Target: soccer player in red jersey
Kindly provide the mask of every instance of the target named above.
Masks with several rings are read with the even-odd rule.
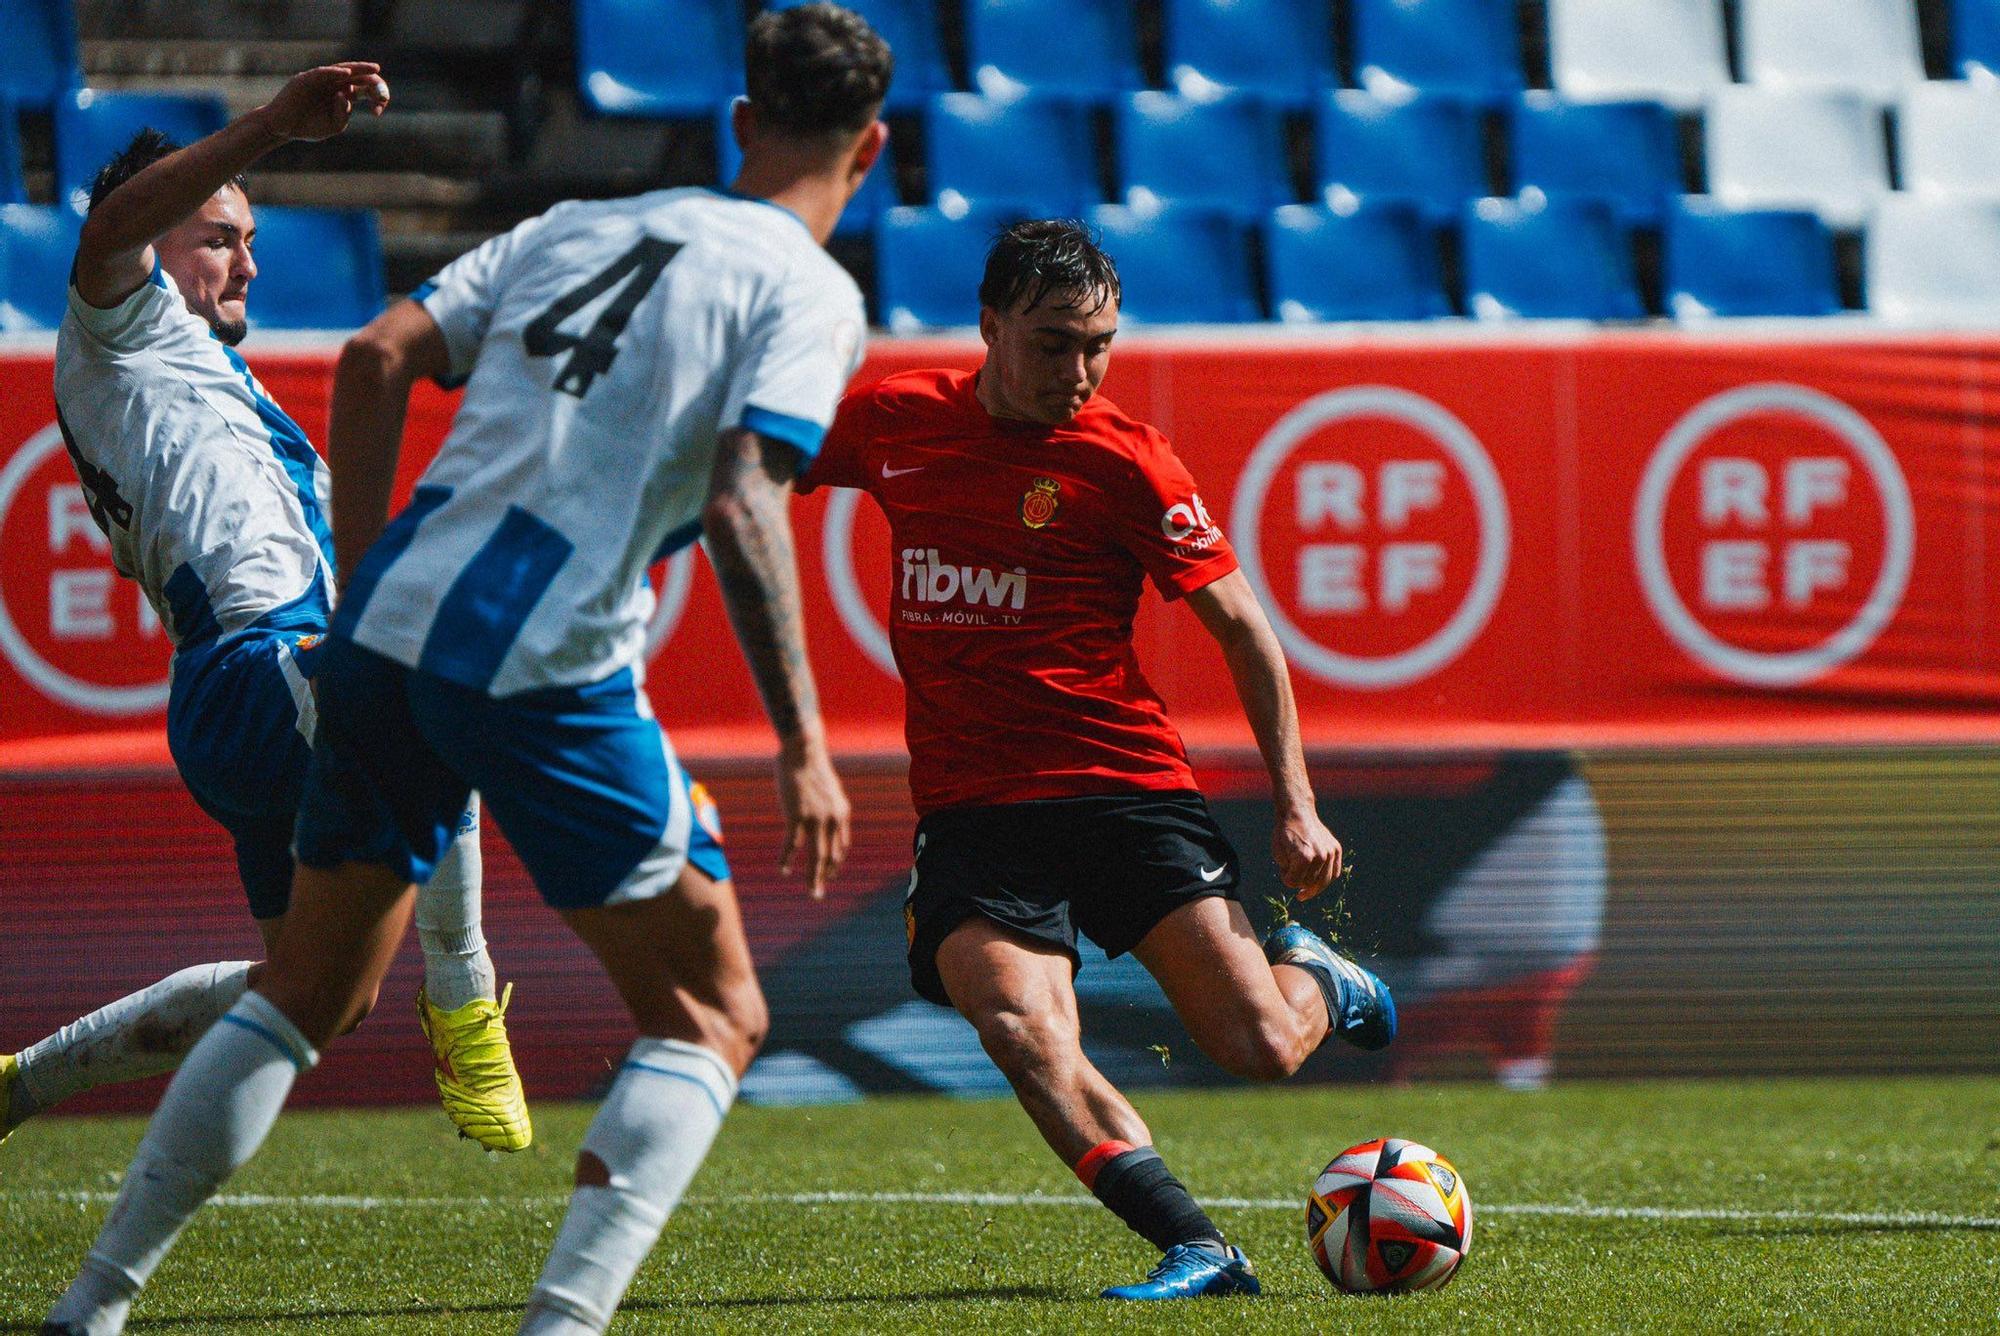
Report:
[[[1237,895],[1239,859],[1198,794],[1182,743],[1134,656],[1132,622],[1147,578],[1168,600],[1185,599],[1221,648],[1273,782],[1278,816],[1271,851],[1284,882],[1309,897],[1338,876],[1342,848],[1316,815],[1284,655],[1229,546],[1164,436],[1097,396],[1118,322],[1120,288],[1114,265],[1077,223],[1044,220],[1011,226],[992,247],[979,295],[987,361],[977,373],[920,370],[848,396],[804,486],[861,487],[884,509],[897,559],[890,614],[892,648],[904,682],[913,797],[920,817],[906,917],[913,987],[966,1016],[1049,1145],[1111,1210],[1164,1253],[1147,1281],[1104,1291],[1108,1298],[1149,1299],[1257,1292],[1255,1273],[1163,1163],[1139,1114],[1083,1054],[1074,984],[1079,930],[1113,957],[1131,950],[1156,979],[1200,1048],[1234,1075],[1268,1081],[1292,1074],[1329,1034],[1375,1049],[1394,1037],[1394,1003],[1382,982],[1297,923],[1259,944]]]

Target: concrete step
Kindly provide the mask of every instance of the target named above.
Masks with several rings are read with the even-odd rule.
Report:
[[[508,159],[507,118],[496,112],[401,110],[384,116],[356,118],[342,136],[315,144],[290,144],[273,152],[259,164],[264,172],[294,171],[320,173],[336,171],[411,172],[473,178],[501,167]]]
[[[264,75],[286,77],[300,70],[344,58],[352,53],[351,41],[308,41],[286,40],[258,41],[203,40],[169,41],[122,39],[83,40],[79,58],[91,86],[109,86],[100,81],[109,77],[198,78],[231,78]]]
[[[249,175],[250,192],[254,202],[291,207],[338,208],[374,208],[379,210],[424,213],[461,210],[478,203],[484,190],[479,181],[413,171],[255,171]]]
[[[219,34],[242,39],[283,40],[347,39],[356,33],[359,0],[75,0],[80,39],[213,39]]]
[[[490,231],[446,231],[387,234],[382,237],[385,287],[392,294],[406,294],[455,259],[474,248],[495,233]]]

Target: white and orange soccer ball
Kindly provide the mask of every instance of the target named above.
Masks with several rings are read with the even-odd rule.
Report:
[[[1455,1273],[1472,1243],[1472,1207],[1463,1179],[1449,1162],[1424,1145],[1402,1139],[1378,1138],[1347,1149],[1326,1166],[1310,1188],[1306,1213],[1307,1240],[1315,1262],[1338,1291],[1359,1294],[1434,1289],[1446,1283]]]

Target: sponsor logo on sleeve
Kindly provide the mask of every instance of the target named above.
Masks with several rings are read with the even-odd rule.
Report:
[[[1161,534],[1183,554],[1199,553],[1215,545],[1224,535],[1215,524],[1197,492],[1184,502],[1176,503],[1165,512],[1160,523]]]

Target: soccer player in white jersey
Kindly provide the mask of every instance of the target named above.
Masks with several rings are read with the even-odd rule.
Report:
[[[270,398],[232,347],[245,335],[256,225],[239,172],[285,141],[323,139],[343,130],[356,104],[383,110],[389,92],[375,64],[349,62],[300,73],[272,101],[186,149],[145,130],[97,176],[72,273],[68,311],[58,331],[55,388],[59,425],[96,522],[107,536],[117,570],[140,583],[174,645],[167,735],[176,766],[199,805],[231,833],[248,904],[269,949],[288,906],[292,879],[291,836],[309,757],[315,705],[307,683],[328,620],[334,575],[325,467],[302,431]],[[439,1088],[460,1129],[498,1150],[526,1146],[531,1126],[508,1048],[481,927],[476,809],[466,808],[465,831],[417,909],[427,964],[420,1012],[438,1050]],[[257,979],[261,966],[239,960],[191,967],[80,1019],[16,1055],[0,1057],[0,1135],[79,1090],[170,1070]]]
[[[652,562],[703,534],[737,633],[779,737],[778,786],[792,858],[816,893],[845,854],[850,808],[830,762],[806,651],[787,502],[858,362],[864,317],[858,289],[821,247],[887,138],[877,116],[891,71],[888,47],[851,11],[815,3],[757,17],[747,43],[748,91],[733,116],[745,163],[732,191],[678,188],[615,201],[565,204],[466,255],[350,341],[337,368],[330,439],[338,549],[344,559],[371,542],[341,595],[319,673],[319,730],[298,829],[294,900],[263,978],[199,1044],[171,1085],[81,1274],[50,1316],[52,1332],[111,1333],[188,1218],[261,1143],[293,1083],[377,987],[408,921],[411,884],[425,877],[471,788],[503,824],[542,894],[601,960],[639,1030],[582,1145],[570,1207],[528,1305],[524,1333],[600,1333],[713,1141],[768,1021],[713,821],[646,706],[639,682]],[[381,528],[410,387],[418,376],[469,380],[453,428],[406,510]]]

